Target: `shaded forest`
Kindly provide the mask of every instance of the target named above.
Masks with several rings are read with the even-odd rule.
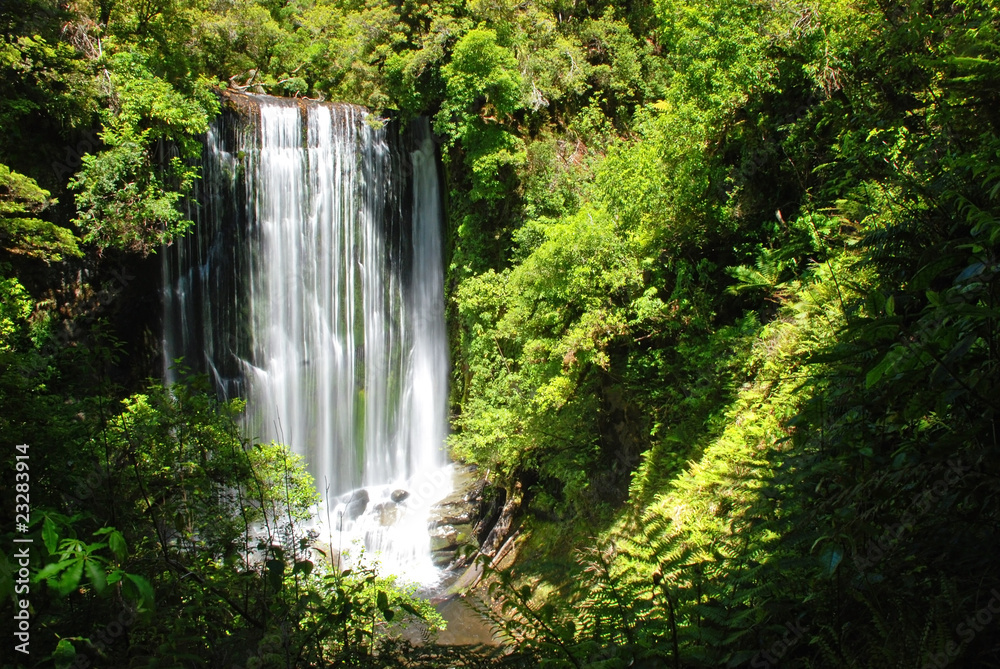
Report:
[[[997,437],[1000,236],[1000,7],[992,0],[953,3],[862,0],[652,0],[643,2],[459,0],[423,4],[409,0],[5,0],[0,15],[0,434],[4,513],[0,533],[0,596],[15,648],[19,611],[30,614],[30,655],[4,650],[4,667],[570,666],[575,667],[999,667],[1000,444]],[[430,604],[373,567],[341,572],[307,528],[314,483],[282,445],[249,443],[238,427],[242,401],[220,402],[204,378],[165,388],[158,380],[157,251],[192,229],[185,203],[199,177],[202,137],[228,90],[357,103],[386,118],[431,117],[446,177],[446,284],[451,357],[451,453],[487,472],[516,509],[517,561],[488,568],[493,605],[484,611],[506,638],[504,656],[417,651],[398,636],[410,620],[442,625]],[[16,495],[30,493],[30,513],[20,528]],[[17,555],[32,537],[28,579]]]

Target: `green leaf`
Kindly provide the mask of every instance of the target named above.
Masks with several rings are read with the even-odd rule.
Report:
[[[133,585],[138,595],[137,599],[142,607],[152,609],[154,602],[154,592],[152,586],[144,577],[133,574],[125,574],[125,578]]]
[[[72,642],[67,639],[60,639],[51,657],[57,669],[67,669],[74,663],[76,656],[76,652]]]
[[[749,661],[757,655],[761,651],[755,650],[741,650],[733,654],[726,666],[729,667],[737,667]]]
[[[78,586],[82,576],[84,559],[75,559],[63,573],[57,585],[57,589],[62,595],[66,595]]]
[[[866,374],[866,388],[871,388],[880,380],[895,362],[894,357],[891,353],[885,356],[877,365]]]
[[[293,568],[293,575],[298,573],[302,573],[308,575],[313,571],[314,565],[312,561],[306,560],[296,562]]]
[[[43,524],[42,533],[43,541],[50,556],[56,552],[58,543],[58,533],[55,522],[50,517],[46,516]]]
[[[398,603],[402,609],[411,614],[421,619],[425,619],[424,615],[418,610],[413,606],[407,602],[402,601]]]
[[[127,544],[122,534],[119,531],[115,530],[110,533],[108,540],[108,546],[115,556],[120,560],[124,560],[127,556]]]
[[[843,551],[837,547],[828,547],[823,553],[820,558],[821,564],[823,566],[826,576],[831,577],[843,559]]]
[[[284,562],[280,560],[273,559],[266,561],[265,566],[267,571],[266,575],[267,581],[272,590],[276,591],[280,590],[282,586],[285,566]]]
[[[376,604],[379,609],[384,612],[389,609],[388,598],[384,591],[378,591],[377,596]]]
[[[36,576],[37,581],[47,580],[53,577],[70,566],[70,563],[66,561],[58,562],[47,565],[41,570],[40,570]]]
[[[85,565],[90,582],[98,593],[102,593],[106,586],[107,582],[107,578],[104,571],[95,559],[86,559]]]
[[[961,283],[981,274],[986,268],[985,264],[981,262],[976,262],[966,268],[958,275],[954,281],[956,284]]]

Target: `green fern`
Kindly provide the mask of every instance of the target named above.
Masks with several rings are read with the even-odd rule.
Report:
[[[787,260],[783,259],[778,251],[767,249],[763,249],[756,259],[753,268],[744,265],[727,267],[725,271],[738,282],[731,285],[726,289],[730,294],[737,295],[747,291],[764,290],[773,300],[784,294],[782,277],[786,275],[788,264]]]

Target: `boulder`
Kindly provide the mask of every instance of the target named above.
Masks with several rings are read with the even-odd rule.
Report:
[[[453,551],[458,548],[459,538],[459,533],[454,526],[447,525],[443,525],[433,529],[430,533],[431,541],[431,550],[435,552],[440,551]]]
[[[430,528],[446,525],[461,525],[475,523],[479,518],[482,490],[486,484],[485,479],[475,479],[475,469],[457,469],[454,479],[454,488],[452,493],[432,507],[429,524]]]
[[[399,503],[408,498],[410,494],[407,490],[398,489],[391,492],[390,499],[395,503]]]
[[[364,513],[370,500],[368,491],[362,488],[351,493],[347,497],[345,507],[344,514],[349,520],[354,520]]]
[[[373,506],[373,512],[377,515],[381,526],[390,526],[396,523],[398,519],[398,508],[396,504],[391,502],[383,502]]]
[[[440,551],[433,551],[431,556],[432,562],[437,568],[444,568],[449,566],[455,556],[455,552],[451,550],[444,550]]]
[[[454,526],[457,533],[457,543],[461,546],[469,545],[475,548],[480,547],[473,531],[473,526],[470,524],[458,524]]]
[[[441,506],[439,505],[432,508],[429,524],[429,528],[439,527],[446,525],[462,525],[471,524],[475,515],[475,510],[471,508],[460,506]]]

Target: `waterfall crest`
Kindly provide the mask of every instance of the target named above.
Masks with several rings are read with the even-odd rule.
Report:
[[[446,431],[447,357],[444,315],[440,196],[434,146],[426,120],[415,123],[404,136],[358,107],[249,96],[234,96],[245,111],[226,111],[207,133],[203,175],[193,213],[197,230],[164,253],[164,359],[170,381],[172,361],[183,356],[186,366],[209,373],[222,395],[248,398],[247,430],[253,440],[285,442],[304,457],[326,502],[334,506],[338,535],[384,552],[383,562],[397,562],[408,571],[430,565],[426,522],[414,532],[414,520],[448,490],[443,447]],[[391,499],[394,490],[407,490],[407,499],[399,504]],[[364,488],[366,501],[359,511],[359,494],[351,492]]]

